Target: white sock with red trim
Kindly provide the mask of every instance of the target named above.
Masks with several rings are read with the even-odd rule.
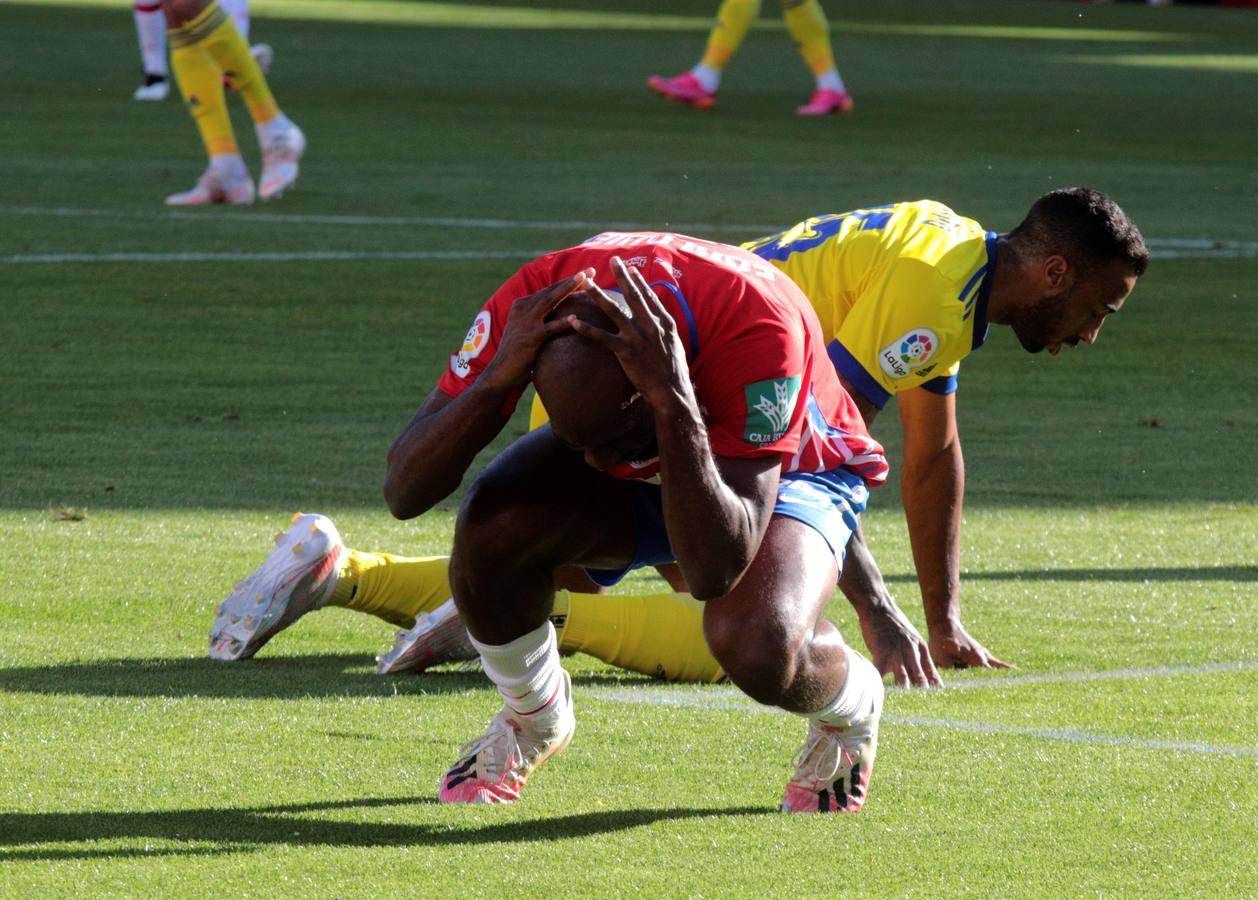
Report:
[[[170,76],[167,60],[166,37],[167,26],[165,15],[160,2],[136,2],[133,7],[133,16],[135,24],[144,73],[150,75]]]
[[[547,620],[542,626],[505,645],[486,645],[472,638],[471,642],[480,653],[485,672],[497,687],[507,706],[536,727],[545,728],[550,719],[558,716],[562,682],[562,672],[555,631],[551,623]]]
[[[847,677],[837,696],[823,709],[807,714],[806,718],[815,720],[824,725],[845,728],[852,724],[865,720],[880,709],[885,688],[881,675],[874,665],[854,650],[845,646],[848,665]]]

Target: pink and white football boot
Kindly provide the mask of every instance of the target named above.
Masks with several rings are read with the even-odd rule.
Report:
[[[801,116],[819,116],[850,113],[854,107],[854,103],[850,95],[846,92],[827,89],[818,89],[812,94],[808,103],[797,108],[797,114]]]
[[[715,105],[716,93],[705,89],[693,73],[687,72],[673,77],[653,75],[648,78],[648,85],[651,90],[675,102],[683,103],[697,109],[709,109]]]
[[[253,182],[247,170],[242,165],[239,171],[228,173],[212,167],[208,168],[201,176],[194,187],[188,191],[169,195],[165,199],[165,204],[172,206],[196,206],[217,204],[248,205],[254,202],[256,194]]]
[[[451,598],[430,613],[421,613],[411,629],[397,632],[393,648],[376,657],[376,674],[420,673],[435,665],[450,662],[469,662],[480,658]]]
[[[826,725],[811,720],[805,744],[794,757],[795,771],[786,788],[781,807],[782,812],[810,813],[827,812],[858,812],[865,802],[876,753],[878,728],[883,704],[883,693],[879,691],[873,714],[844,728]]]
[[[493,719],[485,733],[462,748],[459,761],[440,780],[439,798],[442,803],[487,804],[509,803],[518,800],[526,781],[541,764],[568,745],[575,730],[570,675],[563,670],[558,710],[547,716],[546,723],[539,723],[506,707]]]

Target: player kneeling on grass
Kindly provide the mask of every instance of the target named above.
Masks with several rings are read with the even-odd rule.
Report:
[[[887,399],[898,397],[904,436],[902,495],[929,631],[929,646],[895,604],[857,527],[849,542],[839,587],[853,604],[874,663],[900,686],[940,684],[935,665],[1006,667],[963,626],[960,601],[960,535],[964,469],[956,415],[957,372],[962,359],[985,344],[990,324],[1008,325],[1024,348],[1032,353],[1095,341],[1108,316],[1120,309],[1149,258],[1138,229],[1112,200],[1096,190],[1068,187],[1037,198],[1020,225],[1000,235],[934,201],[903,202],[810,218],[780,233],[744,244],[745,248],[788,275],[809,297],[841,383],[871,427]],[[210,656],[223,660],[245,659],[311,608],[330,604],[369,613],[408,628],[377,661],[379,673],[421,671],[429,665],[477,656],[460,629],[443,557],[416,559],[344,549],[333,525],[325,517],[311,516],[297,519],[268,559],[222,605],[211,629]],[[609,596],[591,593],[589,578],[567,569],[551,612],[561,652],[585,652],[616,666],[657,677],[691,681],[717,681],[724,674],[704,642],[701,607],[683,592]],[[488,317],[480,316],[467,335],[465,353],[473,359],[488,336]],[[545,410],[535,401],[530,428],[546,424]],[[335,550],[341,562],[331,570],[319,565]],[[669,571],[676,590],[685,586]]]
[[[845,645],[835,627],[820,615],[833,591],[841,554],[867,497],[867,483],[880,484],[888,474],[885,459],[828,363],[815,314],[791,280],[745,251],[675,235],[605,233],[576,248],[548,255],[522,268],[482,309],[480,338],[468,342],[391,449],[385,491],[390,508],[400,519],[419,515],[455,490],[477,453],[501,431],[530,378],[551,414],[551,425],[516,440],[474,481],[459,512],[450,570],[454,598],[488,675],[500,691],[506,706],[441,781],[444,802],[493,803],[514,801],[533,769],[568,744],[575,729],[571,683],[562,669],[549,615],[554,594],[552,573],[562,565],[582,566],[600,583],[612,583],[631,568],[676,559],[695,597],[705,601],[704,630],[713,654],[731,680],[756,700],[795,712],[809,720],[808,736],[782,804],[790,811],[858,810],[865,799],[884,691],[877,669]],[[614,282],[624,294],[624,307],[602,290]]]

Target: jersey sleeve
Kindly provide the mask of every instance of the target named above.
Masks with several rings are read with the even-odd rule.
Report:
[[[720,348],[695,375],[696,397],[704,413],[711,448],[716,456],[739,458],[762,457],[775,454],[792,456],[799,447],[806,406],[804,397],[810,374],[807,370],[802,335],[794,333],[786,322],[761,323]]]
[[[880,409],[896,392],[924,383],[926,373],[936,373],[931,361],[940,355],[943,342],[955,338],[942,312],[941,299],[947,292],[946,282],[931,266],[903,258],[893,265],[886,276],[874,279],[857,298],[827,350],[835,369],[868,400]],[[955,383],[955,372],[950,368],[948,373]]]
[[[538,279],[529,267],[525,267],[510,278],[496,291],[475,316],[460,346],[450,355],[448,363],[436,387],[449,397],[456,397],[473,384],[493,359],[505,329],[507,317],[514,301],[535,291]]]
[[[941,395],[951,394],[956,392],[958,385],[958,375],[961,361],[957,361],[944,372],[923,382],[920,387],[930,392]]]

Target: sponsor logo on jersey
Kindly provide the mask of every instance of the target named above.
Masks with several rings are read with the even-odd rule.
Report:
[[[755,382],[745,387],[747,410],[744,439],[750,443],[764,445],[778,441],[786,434],[792,418],[802,379],[800,375]]]
[[[470,361],[478,356],[489,342],[491,331],[491,313],[487,310],[482,310],[476,317],[466,335],[460,351],[451,357],[451,368],[453,373],[460,378],[466,378],[470,370]]]
[[[879,365],[889,377],[898,379],[907,377],[927,364],[939,348],[939,339],[935,332],[927,328],[917,328],[907,332],[898,339],[882,349],[879,354]]]

